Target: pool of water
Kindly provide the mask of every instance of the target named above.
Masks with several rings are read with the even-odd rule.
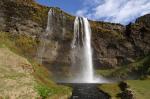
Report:
[[[63,85],[67,85],[72,87],[73,88],[72,97],[71,95],[70,99],[110,99],[109,95],[108,95],[100,90],[98,87],[98,84],[86,83],[71,83],[67,84],[63,84]]]

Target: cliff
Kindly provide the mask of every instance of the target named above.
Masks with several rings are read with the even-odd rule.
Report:
[[[150,14],[144,16],[137,19],[137,21],[126,26],[119,24],[100,22],[90,20],[92,31],[92,41],[94,64],[95,68],[113,68],[117,66],[122,66],[122,65],[131,63],[138,59],[138,58],[143,57],[149,54],[150,46],[150,39],[149,41],[150,33]],[[22,53],[29,57],[36,58],[38,53],[41,48],[42,41],[41,37],[46,33],[46,28],[48,16],[48,12],[51,7],[45,7],[37,4],[31,0],[1,0],[0,3],[0,31],[9,32],[11,35],[11,39],[15,41],[17,46],[20,48]],[[65,72],[67,70],[61,67],[70,67],[70,45],[72,41],[73,35],[73,26],[75,17],[68,14],[58,8],[52,8],[54,13],[53,14],[53,18],[52,23],[55,23],[53,29],[53,33],[48,37],[44,39],[47,41],[45,48],[45,52],[43,56],[42,55],[43,62],[48,68],[52,69],[52,67],[58,67],[54,69],[60,69]]]

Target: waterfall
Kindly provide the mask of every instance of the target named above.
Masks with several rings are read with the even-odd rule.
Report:
[[[39,64],[42,64],[45,51],[45,47],[48,41],[47,42],[47,38],[51,33],[52,35],[53,29],[53,22],[52,24],[53,16],[53,9],[50,9],[48,13],[48,18],[46,32],[40,35],[40,39],[41,41],[39,46],[37,50],[37,62],[38,60]]]
[[[51,34],[53,31],[53,24],[54,26],[53,21],[53,16],[54,12],[53,14],[53,9],[50,9],[48,13],[48,17],[47,24],[46,32],[50,32]]]
[[[88,83],[89,82],[93,82],[94,78],[93,66],[92,57],[91,39],[91,30],[90,25],[87,19],[88,18],[84,18],[76,17],[74,24],[74,37],[72,43],[72,59],[73,71],[77,72],[76,73],[75,76],[75,80],[80,82],[84,82]]]
[[[61,82],[65,82],[80,83],[95,83],[105,81],[101,78],[103,77],[98,76],[99,79],[96,78],[94,74],[92,56],[91,37],[91,28],[87,18],[77,17],[76,18],[74,22],[74,36],[71,45],[71,56],[72,68],[71,72],[72,76],[69,78],[65,78],[61,80]],[[66,30],[65,25],[65,16],[63,16],[63,14],[58,15],[57,17],[61,18],[63,20],[58,20],[54,19],[54,18],[56,14],[54,10],[52,9],[50,9],[48,13],[48,18],[46,32],[40,35],[40,44],[38,49],[37,50],[37,57],[40,64],[42,64],[44,60],[45,61],[50,60],[49,56],[55,58],[57,55],[57,47],[56,48],[53,52],[54,48],[47,47],[53,43],[56,47],[58,43],[56,42],[52,42],[52,40],[51,40],[53,36],[60,36],[59,39],[63,40],[65,35]],[[60,82],[60,79],[56,79],[59,80]]]

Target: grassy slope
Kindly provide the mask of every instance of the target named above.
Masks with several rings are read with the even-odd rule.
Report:
[[[17,53],[15,54],[19,54],[24,57],[27,56],[25,57],[29,60],[33,67],[34,71],[32,74],[33,75],[35,79],[37,84],[35,84],[35,88],[39,95],[43,97],[47,97],[51,99],[56,99],[60,98],[67,99],[67,97],[71,95],[71,89],[67,87],[58,85],[54,83],[54,82],[50,80],[50,73],[43,67],[45,66],[41,66],[36,63],[31,57],[27,57],[28,54],[33,53],[31,52],[35,50],[33,49],[36,45],[36,42],[31,39],[33,38],[29,38],[25,36],[21,36],[21,39],[20,37],[19,39],[20,36],[16,37],[17,38],[12,38],[14,37],[10,35],[12,34],[1,32],[0,33],[0,48],[6,48],[6,47],[10,49],[12,50],[10,51]],[[14,75],[18,75],[16,72]]]
[[[113,83],[111,84],[103,84],[99,86],[100,89],[110,95],[112,99],[117,99],[117,94],[121,92],[121,91],[117,83]]]
[[[100,74],[106,77],[110,77],[121,78],[125,79],[129,77],[130,76],[134,76],[134,74],[137,75],[137,73],[139,77],[137,78],[145,78],[149,77],[150,73],[150,55],[148,55],[143,58],[139,59],[135,62],[128,65],[123,66],[115,69],[105,70],[99,70],[98,69],[97,74]]]
[[[129,80],[131,81],[126,81],[128,84],[131,90],[133,91],[136,98],[137,99],[149,99],[150,97],[150,90],[149,92],[150,88],[150,84],[149,86],[150,82],[150,80]],[[117,97],[117,94],[121,93],[121,91],[118,85],[118,83],[115,83],[111,84],[104,84],[98,87],[100,88],[100,89],[109,94],[112,98],[113,99],[119,99],[119,97]]]
[[[0,51],[0,97],[5,99],[9,98],[7,99],[25,98],[26,95],[26,98],[31,99],[33,97],[38,97],[37,93],[34,89],[34,86],[36,83],[32,75],[29,74],[33,71],[31,66],[29,62],[24,58],[12,52],[7,48],[3,47],[3,49],[1,46]],[[21,67],[25,66],[24,67],[24,68]]]
[[[143,58],[139,59],[135,62],[128,65],[123,66],[119,68],[107,70],[99,70],[98,69],[97,74],[100,74],[106,77],[113,77],[118,78],[125,79],[136,74],[137,76],[137,73],[139,77],[137,78],[144,79],[146,80],[130,80],[126,81],[130,87],[133,91],[135,95],[136,99],[149,99],[150,97],[150,78],[149,80],[150,76],[149,77],[150,73],[150,55],[148,55]],[[112,98],[113,99],[118,99],[120,98],[116,96],[120,93],[121,93],[121,91],[118,85],[118,83],[114,83],[110,84],[104,84],[98,87],[101,89],[105,92],[109,94]]]
[[[136,99],[149,99],[150,97],[150,80],[134,80],[132,81],[128,81],[128,85],[129,84],[131,88],[134,92],[136,96]]]

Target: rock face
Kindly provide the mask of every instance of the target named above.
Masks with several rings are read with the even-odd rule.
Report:
[[[92,41],[94,64],[95,68],[113,68],[116,66],[120,66],[124,64],[132,63],[137,59],[135,58],[141,57],[148,54],[150,50],[150,16],[149,14],[137,19],[137,20],[134,24],[130,24],[126,26],[125,26],[118,24],[108,23],[102,22],[90,21],[90,22],[92,29]],[[23,34],[28,35],[36,39],[41,42],[42,42],[41,36],[45,34],[46,32],[46,27],[48,16],[48,12],[50,8],[41,6],[35,3],[31,0],[1,0],[0,3],[0,31],[11,32],[9,33],[16,34]],[[70,45],[72,41],[73,35],[73,29],[74,19],[75,17],[68,14],[64,12],[58,8],[52,8],[53,10],[53,33],[45,38],[44,39],[45,41],[49,43],[46,43],[44,52],[42,56],[44,64],[52,64],[52,66],[57,67],[66,66],[70,66]],[[39,50],[36,51],[33,56],[36,57],[38,52],[39,54]],[[42,46],[39,43],[39,47],[38,47],[34,49],[38,49]]]
[[[146,24],[144,21],[139,21],[141,20],[137,19],[137,22],[133,24],[130,23],[129,25],[125,26],[123,26],[115,24],[104,23],[103,22],[104,26],[97,26],[97,29],[93,27],[93,41],[95,56],[96,63],[100,64],[98,65],[101,66],[109,66],[113,67],[116,66],[130,63],[134,62],[137,57],[140,57],[148,54],[150,49],[149,39],[150,33],[148,21],[148,19]],[[150,15],[146,15],[147,17]],[[97,30],[94,30],[95,29]]]

